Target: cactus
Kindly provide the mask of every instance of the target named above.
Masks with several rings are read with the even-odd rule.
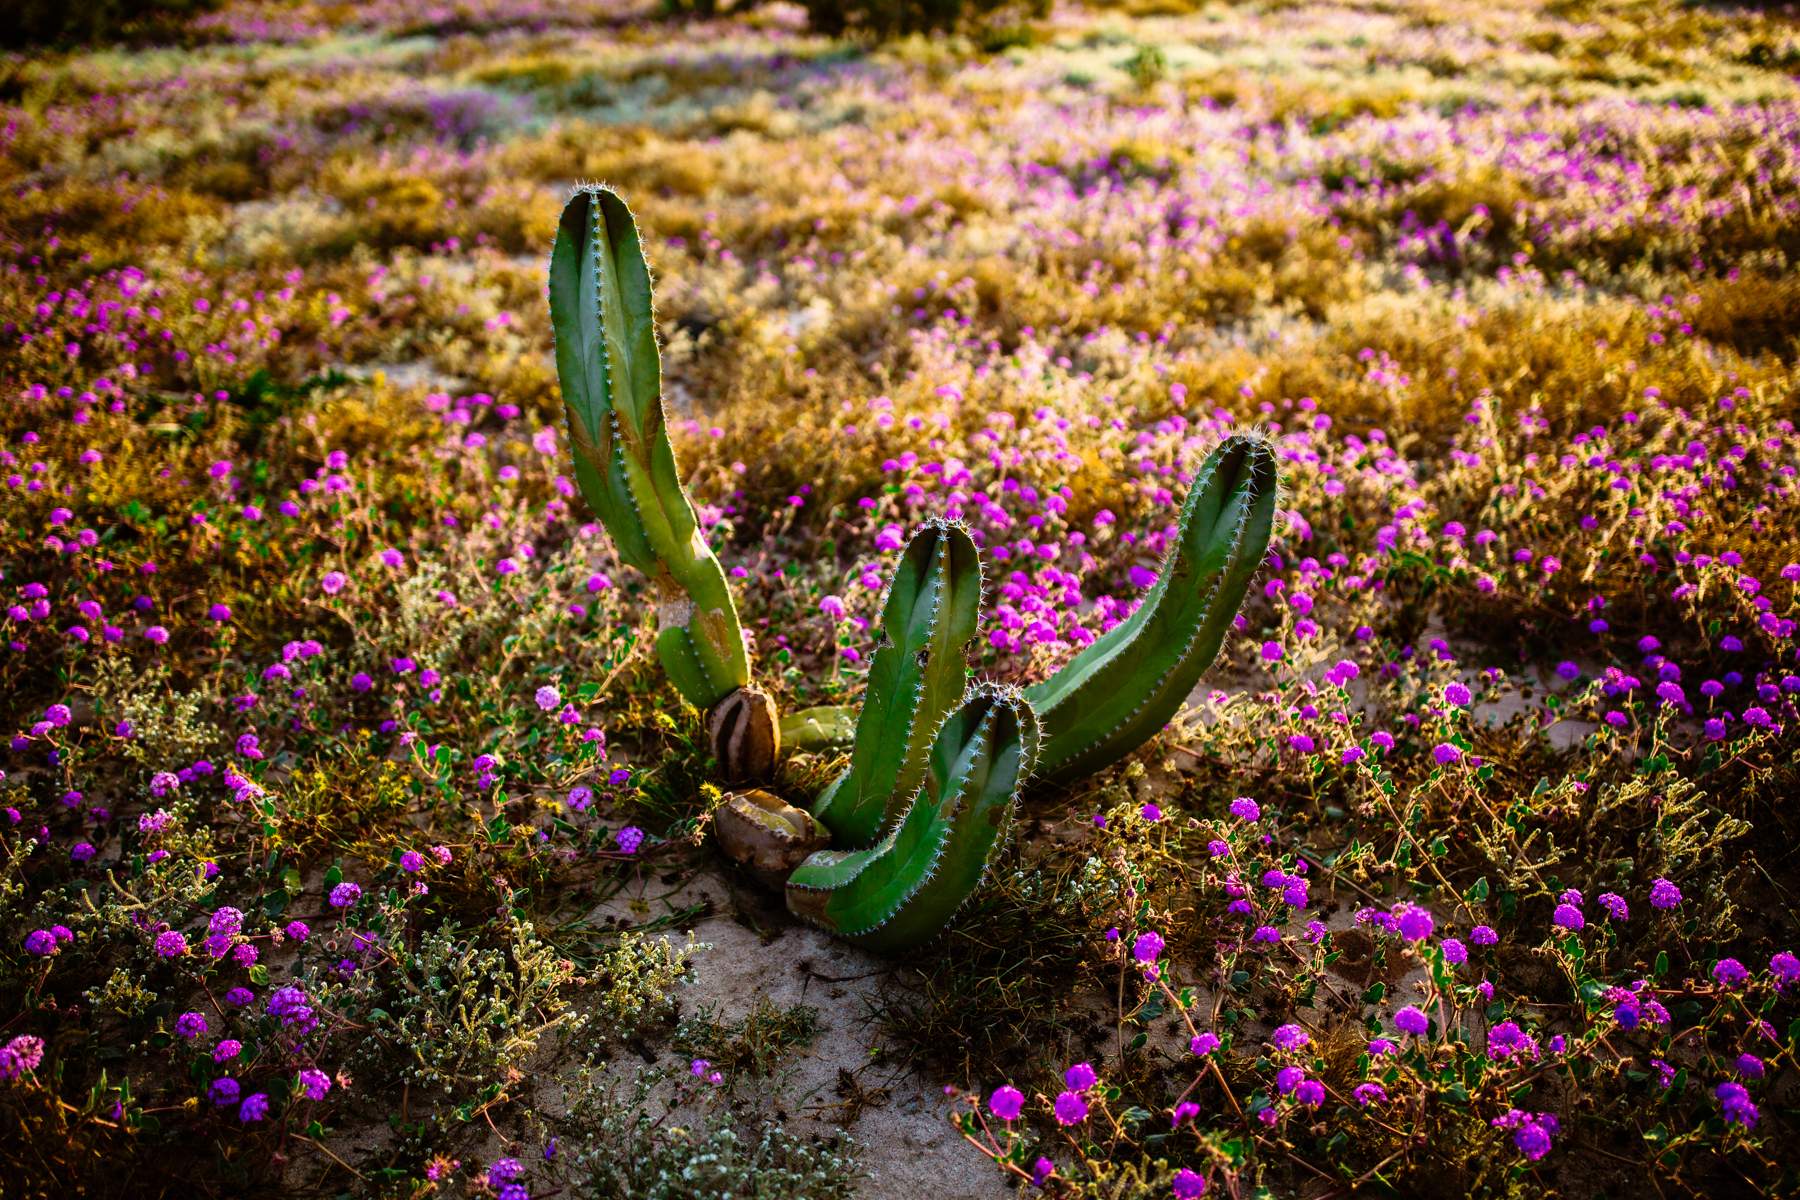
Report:
[[[820,706],[783,716],[779,724],[780,744],[796,752],[813,753],[850,744],[854,739],[858,710],[851,706]]]
[[[781,745],[781,723],[772,697],[754,687],[743,686],[729,693],[714,706],[707,720],[708,732],[722,776],[731,781],[759,779],[768,774],[778,757]]]
[[[812,854],[828,848],[831,835],[808,811],[796,808],[770,793],[757,789],[732,794],[714,813],[714,826],[719,838],[743,849],[738,861],[759,877],[780,888],[788,875]]]
[[[911,796],[923,777],[929,741],[945,714],[960,701],[968,681],[965,650],[979,623],[982,583],[979,553],[965,529],[946,521],[929,521],[913,536],[898,564],[883,604],[881,642],[872,659],[849,766],[813,805],[813,814],[833,832],[840,846],[863,847],[873,844],[896,813],[890,811]]]
[[[621,559],[650,577],[658,598],[657,654],[682,696],[707,712],[749,681],[748,655],[725,573],[705,540],[679,474],[666,428],[649,272],[631,211],[613,190],[596,186],[576,189],[561,214],[550,264],[548,289],[557,360],[579,487],[613,540]]]
[[[1092,643],[1053,676],[1024,692],[1043,723],[1044,741],[1038,770],[1046,783],[1066,783],[1107,767],[1133,751],[1166,725],[1216,656],[1267,550],[1278,500],[1277,472],[1272,448],[1261,436],[1240,434],[1227,438],[1204,462],[1183,505],[1176,542],[1164,560],[1157,581],[1134,614]]]
[[[979,885],[1007,831],[1019,791],[1030,774],[1039,739],[1037,718],[1018,690],[983,683],[973,687],[932,737],[921,786],[876,846],[861,850],[828,850],[813,854],[789,877],[786,887],[788,907],[798,915],[870,949],[889,953],[911,948],[935,936]]]
[[[649,576],[658,598],[657,654],[678,692],[704,711],[720,773],[730,781],[768,778],[782,748],[809,753],[851,743],[849,765],[806,811],[763,789],[732,794],[714,816],[715,835],[728,854],[766,880],[784,883],[794,913],[877,951],[905,950],[931,938],[978,886],[1006,833],[1019,793],[1033,777],[1064,784],[1121,759],[1163,727],[1217,654],[1271,536],[1279,489],[1273,449],[1257,434],[1229,437],[1204,463],[1182,509],[1177,539],[1141,608],[1046,681],[1025,691],[969,682],[965,651],[980,622],[982,558],[966,530],[946,521],[927,522],[903,552],[883,603],[881,642],[873,657],[860,711],[828,706],[781,717],[771,697],[751,683],[749,655],[724,572],[704,538],[676,467],[665,423],[649,273],[631,212],[608,187],[582,186],[564,207],[551,259],[548,292],[578,484],[626,562]]]

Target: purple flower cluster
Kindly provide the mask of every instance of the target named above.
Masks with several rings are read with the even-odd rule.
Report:
[[[17,1035],[10,1039],[4,1046],[0,1046],[0,1080],[14,1080],[26,1073],[35,1071],[42,1063],[44,1048],[43,1040],[33,1035]]]
[[[1553,1139],[1560,1131],[1559,1121],[1553,1114],[1528,1112],[1514,1108],[1490,1122],[1495,1128],[1510,1129],[1515,1147],[1527,1159],[1535,1163],[1547,1156],[1553,1147]]]

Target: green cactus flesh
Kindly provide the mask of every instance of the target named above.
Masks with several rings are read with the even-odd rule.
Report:
[[[925,770],[930,737],[945,715],[961,700],[967,681],[965,650],[979,622],[982,587],[980,556],[967,531],[950,522],[929,521],[914,535],[902,555],[883,605],[881,645],[873,654],[849,766],[814,803],[812,813],[833,832],[836,846],[854,848],[871,846],[898,817],[898,809],[918,787]]]
[[[1246,434],[1228,437],[1204,462],[1183,506],[1176,543],[1165,558],[1157,581],[1134,614],[1091,644],[1048,680],[1024,691],[1042,721],[1044,742],[1039,764],[1040,778],[1051,783],[1067,783],[1117,762],[1164,727],[1216,656],[1267,550],[1279,495],[1273,447],[1261,436]]]
[[[576,481],[616,545],[620,558],[648,576],[656,589],[660,630],[655,644],[663,666],[681,694],[704,711],[749,680],[748,654],[724,571],[705,540],[679,474],[666,428],[650,278],[633,216],[621,198],[605,187],[585,186],[574,192],[562,212],[551,257],[548,288],[558,370],[573,448]]]
[[[1030,706],[1018,691],[984,683],[972,688],[932,737],[922,784],[880,842],[867,850],[823,850],[808,857],[786,882],[790,911],[877,952],[898,952],[920,945],[938,933],[979,885],[1007,832],[1020,789],[1030,773],[1039,742],[1038,722]]]
[[[855,736],[857,711],[852,706],[824,706],[806,709],[782,716],[780,723],[780,744],[790,751],[814,753],[851,744]]]

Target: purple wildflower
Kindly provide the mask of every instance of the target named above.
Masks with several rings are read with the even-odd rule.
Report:
[[[25,1073],[35,1071],[42,1062],[44,1047],[42,1039],[34,1035],[25,1034],[13,1037],[4,1047],[0,1047],[0,1079],[9,1080],[14,1079]]]
[[[1561,929],[1573,932],[1582,930],[1585,926],[1585,919],[1579,909],[1570,904],[1564,903],[1557,906],[1552,915],[1552,924]]]
[[[1748,1128],[1753,1128],[1759,1120],[1759,1110],[1751,1099],[1748,1091],[1743,1085],[1733,1081],[1723,1081],[1715,1087],[1714,1095],[1720,1101],[1725,1119]]]
[[[1416,905],[1407,905],[1396,913],[1399,933],[1407,940],[1416,942],[1422,941],[1430,937],[1435,927],[1434,919],[1428,911]]]
[[[1422,1036],[1427,1033],[1429,1026],[1429,1019],[1424,1012],[1414,1006],[1408,1005],[1396,1011],[1393,1017],[1393,1023],[1401,1032],[1416,1036]]]
[[[1309,1044],[1310,1038],[1299,1025],[1290,1023],[1281,1025],[1274,1030],[1271,1039],[1273,1043],[1278,1049],[1291,1051],[1300,1049]]]
[[[1208,1188],[1207,1179],[1188,1168],[1181,1168],[1174,1176],[1172,1182],[1173,1195],[1179,1200],[1196,1200],[1204,1195]]]
[[[1054,1103],[1054,1114],[1059,1124],[1066,1126],[1076,1124],[1086,1120],[1089,1114],[1088,1104],[1077,1091],[1065,1090],[1058,1095]]]

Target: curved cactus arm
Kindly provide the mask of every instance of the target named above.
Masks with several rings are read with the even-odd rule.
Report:
[[[548,287],[557,365],[573,448],[576,482],[613,540],[622,559],[650,577],[658,595],[658,655],[678,691],[704,711],[749,680],[748,654],[725,574],[705,540],[677,469],[662,403],[650,277],[633,216],[621,198],[607,187],[583,186],[570,197],[560,219],[550,263]]]
[[[1008,831],[1018,795],[1031,770],[1039,740],[1036,716],[1018,690],[984,684],[971,688],[961,705],[943,723],[932,742],[923,783],[900,818],[876,846],[860,851],[821,851],[807,858],[786,882],[788,907],[797,915],[871,949],[891,953],[916,947],[937,934],[980,884]]]
[[[969,677],[964,652],[979,623],[982,586],[980,554],[966,531],[954,523],[938,520],[927,522],[907,543],[882,606],[882,643],[873,656],[855,734],[850,765],[815,802],[812,811],[833,833],[836,846],[849,848],[867,847],[876,841],[921,782],[932,732],[962,697]]]
[[[1098,639],[1045,682],[1025,691],[1043,723],[1044,743],[1038,771],[1047,782],[1067,782],[1099,770],[1123,758],[1165,726],[1217,654],[1267,549],[1278,501],[1278,475],[1272,446],[1258,434],[1229,436],[1204,462],[1183,506],[1177,541],[1164,561],[1157,582],[1132,616]]]
[[[780,741],[782,746],[797,752],[816,752],[852,744],[855,737],[857,710],[851,706],[820,706],[785,715],[780,719]]]

